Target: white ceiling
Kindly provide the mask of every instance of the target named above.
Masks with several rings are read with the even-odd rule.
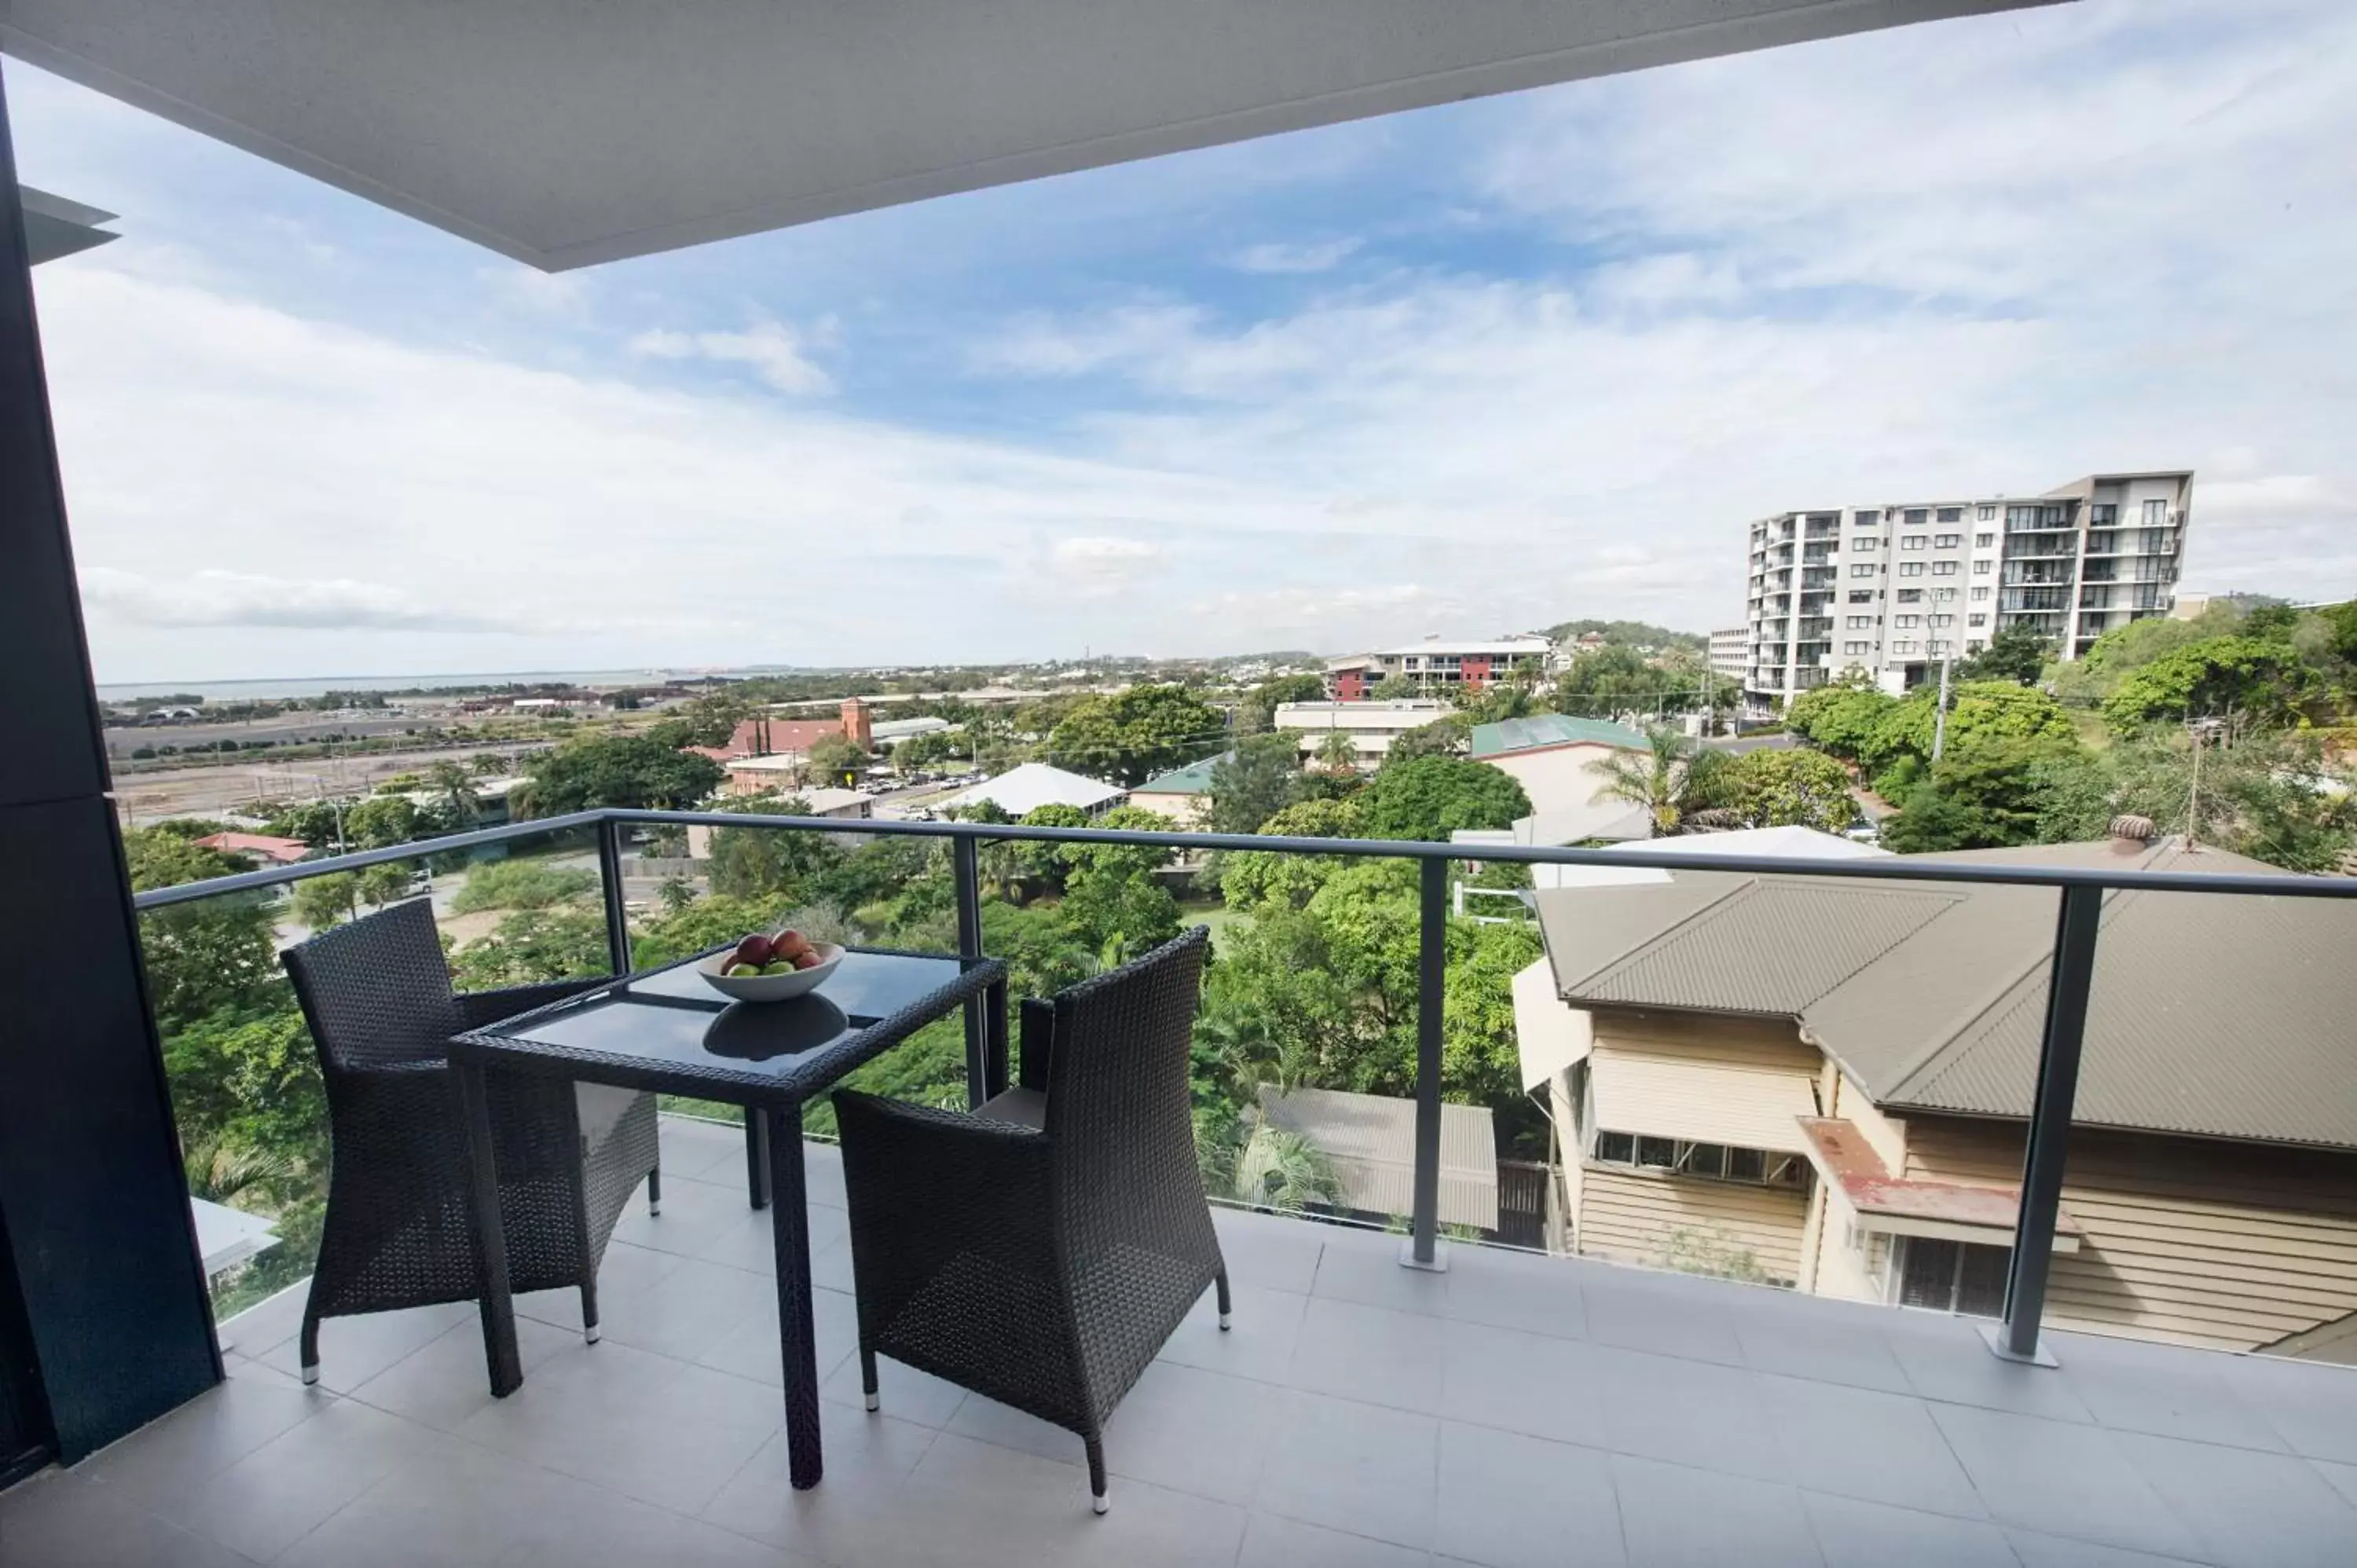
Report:
[[[1483,94],[1937,17],[2010,8],[2030,0],[0,0],[0,49],[548,271],[578,267],[927,197]]]

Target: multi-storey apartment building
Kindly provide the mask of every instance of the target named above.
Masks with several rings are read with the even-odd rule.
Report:
[[[1708,661],[1713,673],[1739,682],[1744,679],[1749,668],[1750,628],[1748,625],[1715,629],[1708,633]]]
[[[1864,671],[1896,691],[1934,677],[1942,659],[1975,653],[2004,626],[2025,624],[2047,639],[2065,660],[2080,656],[2102,632],[2132,620],[2169,612],[2190,515],[2192,472],[2179,470],[2089,476],[2033,498],[1994,498],[1789,511],[1755,521],[1748,529],[1746,704],[1761,713],[1848,670]]]
[[[1467,641],[1428,638],[1421,643],[1328,661],[1329,687],[1337,701],[1360,701],[1382,680],[1403,677],[1426,695],[1444,695],[1458,686],[1480,688],[1519,672],[1536,678],[1544,673],[1555,652],[1555,644],[1545,636],[1532,633]]]

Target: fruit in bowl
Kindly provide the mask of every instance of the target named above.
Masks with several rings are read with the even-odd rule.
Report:
[[[741,940],[732,950],[710,955],[696,966],[713,986],[739,1000],[762,1001],[783,1000],[807,993],[820,984],[841,959],[843,950],[834,944],[813,941],[796,929],[789,929],[774,933],[753,933]]]

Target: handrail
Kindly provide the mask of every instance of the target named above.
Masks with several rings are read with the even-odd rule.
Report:
[[[135,908],[143,911],[235,893],[283,886],[316,877],[520,838],[533,837],[598,824],[609,816],[603,809],[465,832],[382,848],[350,852],[339,855],[138,892],[134,897]]]

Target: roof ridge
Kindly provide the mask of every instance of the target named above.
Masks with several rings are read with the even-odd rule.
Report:
[[[1584,975],[1566,981],[1557,976],[1557,994],[1568,1002],[1573,987],[1588,987],[1598,983],[1608,972],[1634,958],[1640,952],[1663,941],[1706,915],[1717,910],[1760,886],[1760,877],[1745,877],[1716,897],[1711,898],[1664,928],[1649,934],[1591,969]],[[1676,886],[1676,878],[1673,875],[1669,885]]]

